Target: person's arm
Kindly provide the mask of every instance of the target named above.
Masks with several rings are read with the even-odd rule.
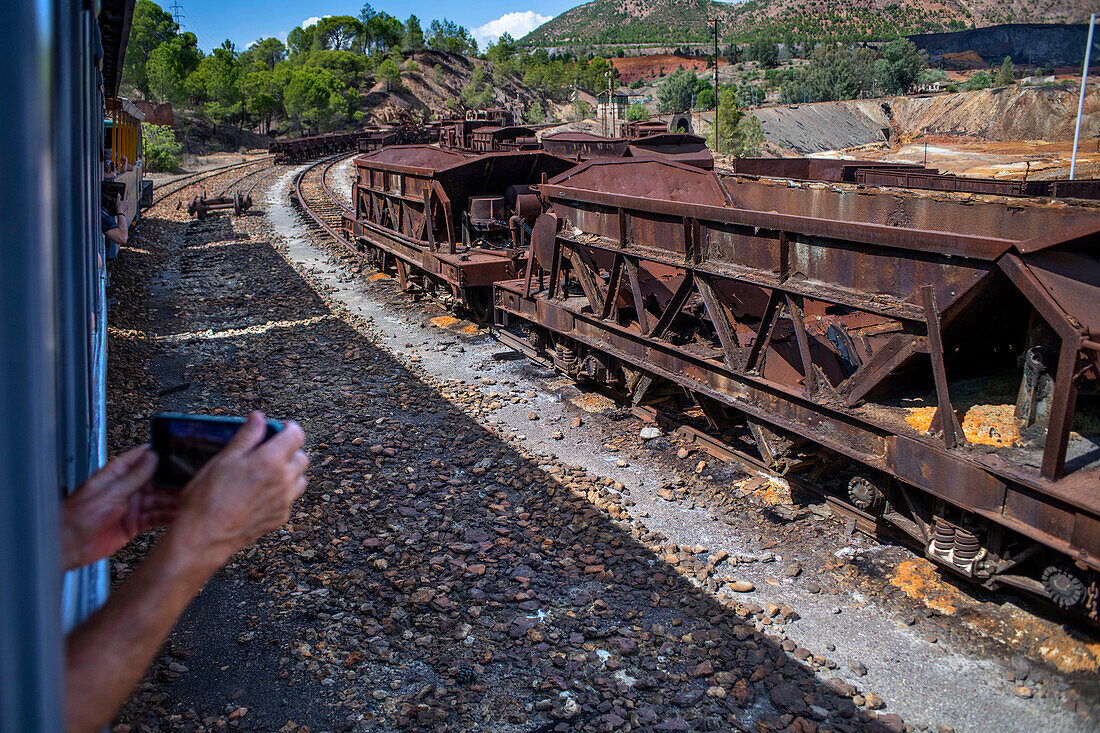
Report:
[[[309,458],[300,450],[305,438],[297,423],[290,422],[282,432],[261,445],[266,427],[261,413],[253,413],[230,444],[202,468],[180,494],[180,507],[171,526],[136,571],[117,588],[102,608],[69,634],[66,646],[66,729],[71,733],[90,733],[106,726],[145,672],[174,623],[211,574],[221,567],[237,550],[288,521],[290,505],[306,488],[304,473]]]
[[[104,233],[107,239],[121,246],[126,245],[128,240],[128,215],[127,202],[122,199],[120,195],[116,195],[116,210],[115,221],[117,226],[107,229]]]

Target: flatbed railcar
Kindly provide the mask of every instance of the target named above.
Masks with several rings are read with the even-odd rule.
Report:
[[[712,430],[746,441],[776,471],[811,465],[829,477],[830,500],[866,525],[900,532],[942,567],[985,585],[1018,587],[1098,621],[1100,591],[1100,213],[1088,207],[945,200],[939,196],[835,187],[790,187],[787,182],[726,178],[668,160],[591,160],[535,188],[547,209],[534,223],[525,275],[495,283],[493,306],[502,339],[521,351],[541,356],[575,378],[600,383],[641,405],[664,400],[704,417]]]

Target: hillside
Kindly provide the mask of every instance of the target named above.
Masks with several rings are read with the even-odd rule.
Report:
[[[1015,22],[1059,23],[1086,22],[1095,6],[1093,0],[891,0],[751,0],[741,3],[726,3],[703,0],[595,0],[565,12],[526,35],[520,43],[530,46],[557,46],[590,44],[677,43],[699,43],[709,41],[707,19],[718,18],[722,23],[723,42],[749,41],[763,33],[797,41],[803,39],[872,40],[919,33],[932,33]]]

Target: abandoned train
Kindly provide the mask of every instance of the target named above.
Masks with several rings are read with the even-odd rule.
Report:
[[[961,201],[948,195],[827,185],[803,186],[751,176],[722,176],[669,156],[593,157],[585,162],[544,151],[479,153],[406,145],[356,158],[355,209],[343,222],[350,240],[379,267],[395,269],[403,289],[447,290],[485,319],[490,309],[501,340],[530,355],[544,358],[573,378],[603,385],[638,405],[660,402],[705,422],[729,441],[745,441],[777,472],[816,466],[834,505],[854,515],[864,529],[892,527],[945,568],[990,587],[1014,586],[1097,620],[1100,600],[1100,211],[1090,206],[990,199]]]

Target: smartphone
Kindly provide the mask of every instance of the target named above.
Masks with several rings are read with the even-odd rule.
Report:
[[[102,207],[106,208],[111,216],[117,216],[117,196],[125,199],[126,193],[126,184],[123,182],[113,181],[103,181],[101,184]]]
[[[152,449],[160,456],[153,482],[163,488],[182,489],[209,459],[221,451],[245,422],[246,418],[240,417],[162,413],[153,417],[151,421]],[[266,423],[265,441],[284,429],[281,422],[268,419]]]

